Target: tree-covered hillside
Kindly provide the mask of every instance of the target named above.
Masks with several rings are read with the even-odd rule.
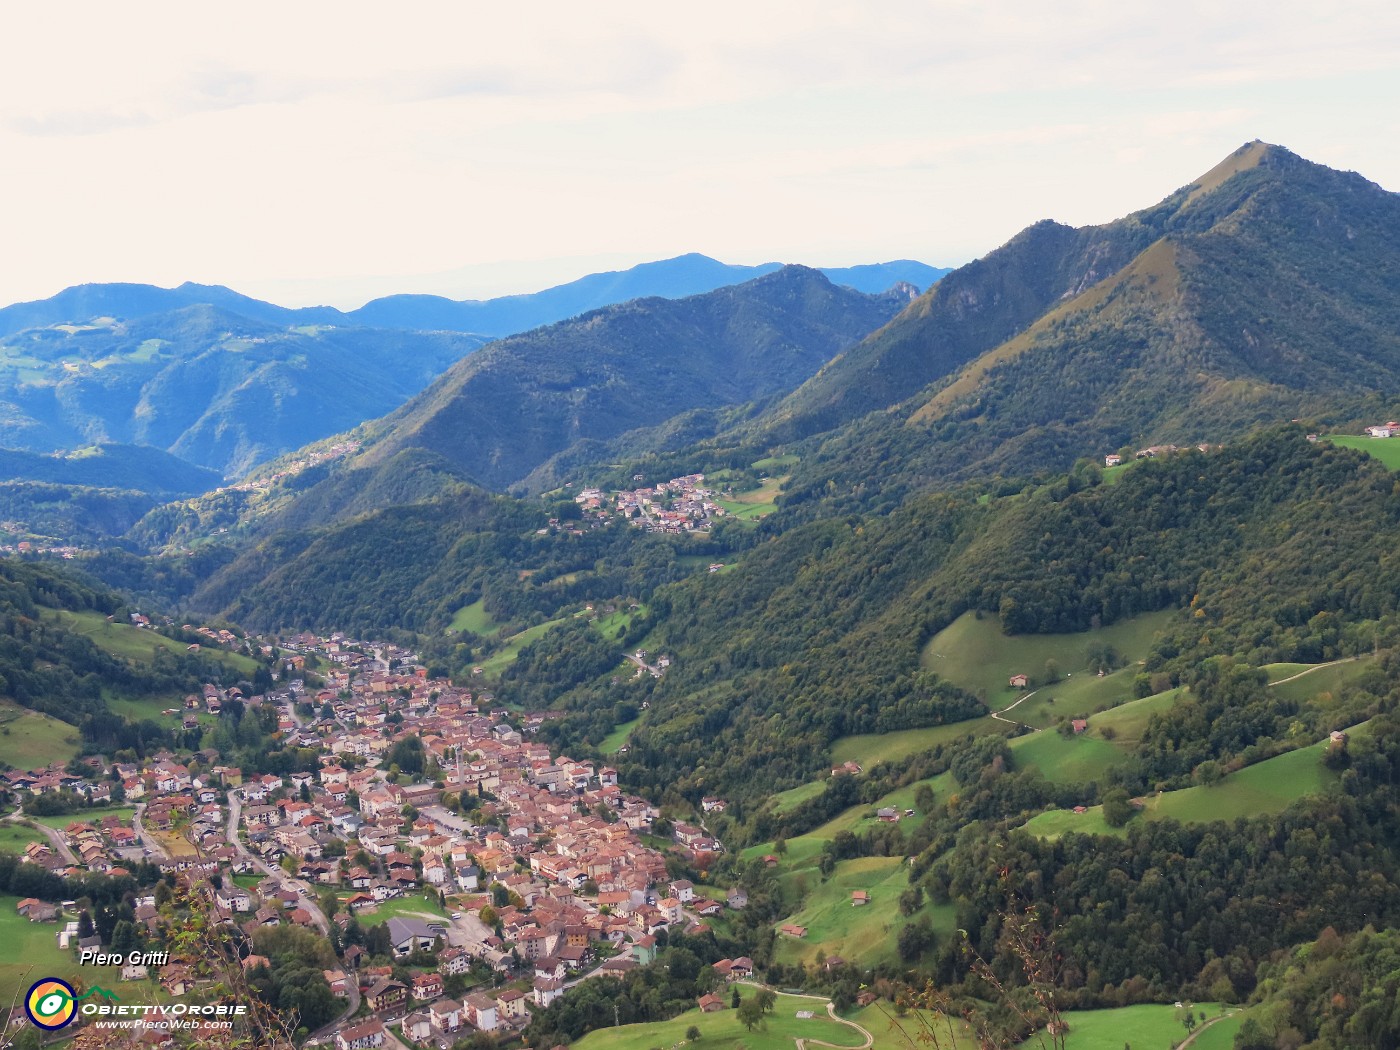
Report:
[[[816,270],[790,267],[744,284],[677,301],[651,299],[634,301],[498,342],[452,369],[423,394],[378,425],[365,459],[374,463],[409,447],[436,452],[473,481],[498,490],[517,483],[551,456],[580,441],[609,439],[641,427],[654,426],[686,410],[754,401],[792,389],[834,355],[886,321],[902,304],[898,295],[870,296],[833,285]]]
[[[125,601],[107,588],[86,583],[55,567],[8,558],[0,560],[0,697],[75,725],[90,716],[103,716],[107,711],[104,696],[172,695],[197,688],[203,680],[220,680],[229,673],[216,661],[169,648],[156,647],[153,660],[144,663],[120,656],[96,644],[78,625],[83,616],[101,622],[107,617],[124,617]]]
[[[47,455],[0,448],[0,530],[19,540],[33,539],[87,545],[111,541],[125,534],[148,512],[168,499],[200,493],[220,484],[218,472],[195,466],[153,447],[100,445],[61,455]]]
[[[1366,649],[1400,627],[1400,565],[1393,554],[1400,539],[1400,506],[1391,474],[1363,455],[1308,443],[1296,428],[1272,429],[1211,455],[1193,452],[1138,466],[1112,486],[1091,465],[1052,485],[979,502],[975,493],[921,496],[887,516],[803,525],[761,542],[732,572],[695,578],[655,594],[653,645],[677,655],[675,667],[654,690],[646,723],[635,732],[623,768],[640,783],[756,795],[798,782],[821,769],[831,741],[845,735],[940,724],[983,712],[982,704],[920,667],[919,650],[934,633],[968,609],[996,617],[1010,633],[1078,631],[1163,607],[1183,610],[1142,670],[1178,680],[1209,655],[1237,654],[1254,664],[1275,660],[1316,661]],[[584,709],[611,704],[606,687],[588,687],[575,700]]]

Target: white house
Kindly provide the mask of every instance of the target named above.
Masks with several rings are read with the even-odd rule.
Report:
[[[467,995],[464,1002],[465,1011],[468,1019],[473,1025],[482,1031],[487,1032],[495,1031],[499,1026],[496,1000],[482,992],[474,992]]]
[[[337,1050],[369,1050],[385,1045],[385,1031],[381,1022],[376,1017],[362,1023],[343,1028],[336,1034],[336,1042]]]

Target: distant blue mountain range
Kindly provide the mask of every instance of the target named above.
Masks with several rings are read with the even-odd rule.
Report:
[[[618,271],[594,274],[540,292],[482,300],[457,301],[432,295],[394,295],[376,299],[348,313],[329,307],[287,308],[249,297],[222,286],[187,283],[171,289],[142,284],[112,283],[73,286],[47,299],[0,308],[0,336],[60,324],[81,324],[100,316],[131,320],[197,305],[209,305],[253,320],[282,325],[324,325],[466,332],[495,337],[519,333],[609,305],[644,297],[681,298],[736,284],[780,269],[777,262],[753,266],[731,265],[694,253]],[[844,268],[821,269],[833,283],[876,294],[901,281],[925,290],[948,271],[914,261],[902,260]]]

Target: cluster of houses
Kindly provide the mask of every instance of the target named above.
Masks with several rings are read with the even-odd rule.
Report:
[[[1134,459],[1140,460],[1164,457],[1188,449],[1172,444],[1159,444],[1137,450],[1134,454]],[[1125,462],[1124,455],[1117,453],[1111,453],[1104,456],[1104,467],[1113,467],[1118,466]],[[1206,453],[1218,450],[1221,446],[1202,442],[1189,447],[1201,452]],[[1308,440],[1315,440],[1316,435],[1310,435]]]
[[[345,441],[336,443],[285,463],[278,471],[258,476],[231,486],[221,487],[215,492],[232,491],[266,491],[278,482],[286,478],[295,476],[314,466],[330,461],[341,458],[359,451],[361,443],[354,441]]]
[[[725,509],[716,502],[713,491],[704,487],[705,475],[690,474],[651,486],[609,493],[597,488],[584,487],[575,498],[586,519],[605,522],[616,516],[645,531],[677,534],[709,531],[715,521],[727,515]],[[640,474],[633,479],[642,480]]]
[[[217,916],[253,934],[261,927],[291,924],[321,929],[374,915],[391,901],[415,894],[427,904],[449,899],[459,911],[450,919],[410,918],[399,905],[386,923],[394,956],[404,961],[417,950],[434,950],[438,966],[401,985],[387,967],[370,967],[362,947],[343,952],[344,969],[326,972],[333,991],[348,997],[353,980],[373,1015],[341,1027],[335,1041],[340,1048],[383,1046],[385,1022],[393,1022],[410,1041],[437,1042],[462,1030],[494,1031],[526,1023],[529,1003],[542,1008],[561,996],[567,982],[596,974],[617,974],[652,961],[662,930],[703,930],[708,917],[748,904],[741,890],[718,899],[703,896],[689,880],[668,878],[665,857],[641,841],[660,814],[649,802],[621,791],[614,768],[557,754],[530,738],[539,716],[516,725],[490,698],[430,677],[406,650],[362,645],[340,635],[280,640],[286,673],[295,675],[311,658],[328,667],[323,687],[290,677],[277,691],[251,696],[211,684],[187,697],[178,718],[217,713],[236,699],[250,712],[271,704],[280,736],[319,753],[317,768],[281,775],[230,768],[213,749],[178,756],[163,750],[139,763],[92,760],[79,776],[59,767],[2,774],[11,791],[35,793],[67,788],[97,803],[111,801],[114,790],[145,807],[140,826],[121,813],[74,819],[59,834],[63,844],[33,843],[25,859],[55,871],[98,870],[121,874],[133,861],[148,860],[193,882],[211,883]],[[675,822],[672,847],[703,871],[724,847],[698,823]],[[516,987],[446,998],[443,979],[470,971],[515,979]],[[411,777],[389,769],[388,753],[410,736],[421,742],[424,769]],[[194,987],[189,968],[176,961],[153,974],[176,996]],[[152,901],[141,901],[135,917],[156,935],[161,918]],[[343,905],[328,920],[314,900],[329,887]],[[56,919],[42,902],[29,901],[26,913],[37,922]],[[489,905],[493,913],[489,927],[465,918]],[[705,811],[722,811],[723,799],[708,798]]]
[[[9,555],[55,555],[65,560],[73,560],[84,548],[68,544],[56,545],[40,540],[20,540],[13,543],[0,544],[0,554]],[[22,522],[6,521],[0,523],[0,532],[23,535],[29,531],[29,524]]]

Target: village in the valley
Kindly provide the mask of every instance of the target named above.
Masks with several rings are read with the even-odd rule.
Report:
[[[516,1030],[573,984],[596,975],[616,975],[653,960],[660,931],[703,929],[708,917],[746,904],[742,890],[704,894],[690,880],[670,877],[654,831],[658,809],[620,790],[614,768],[572,759],[531,740],[544,716],[511,714],[480,694],[431,678],[412,653],[395,647],[305,634],[279,642],[280,679],[262,696],[209,684],[165,716],[191,729],[231,704],[243,704],[244,717],[270,707],[281,741],[318,752],[318,769],[280,776],[233,769],[211,748],[179,758],[165,750],[137,763],[82,760],[75,764],[0,774],[14,798],[71,792],[106,815],[75,813],[25,848],[23,860],[61,875],[87,871],[120,874],[139,863],[152,862],[187,886],[213,886],[214,914],[252,934],[260,927],[300,925],[327,935],[356,921],[381,930],[396,966],[370,966],[366,948],[351,943],[325,979],[344,1003],[340,1018],[311,1036],[345,1050],[404,1044],[446,1047],[468,1033]],[[105,951],[101,935],[83,930],[56,906],[30,897],[17,905],[30,922],[50,922],[59,947]],[[163,966],[125,965],[122,979],[157,981],[167,996],[199,995],[198,969],[173,952]],[[700,825],[676,822],[669,830],[670,849],[701,869],[723,848]],[[403,741],[421,741],[422,770],[407,773],[390,760]],[[155,938],[162,920],[153,896],[138,899],[135,918]],[[254,953],[240,960],[246,972],[268,962]],[[238,641],[206,630],[209,646]],[[337,903],[327,915],[327,891]]]

